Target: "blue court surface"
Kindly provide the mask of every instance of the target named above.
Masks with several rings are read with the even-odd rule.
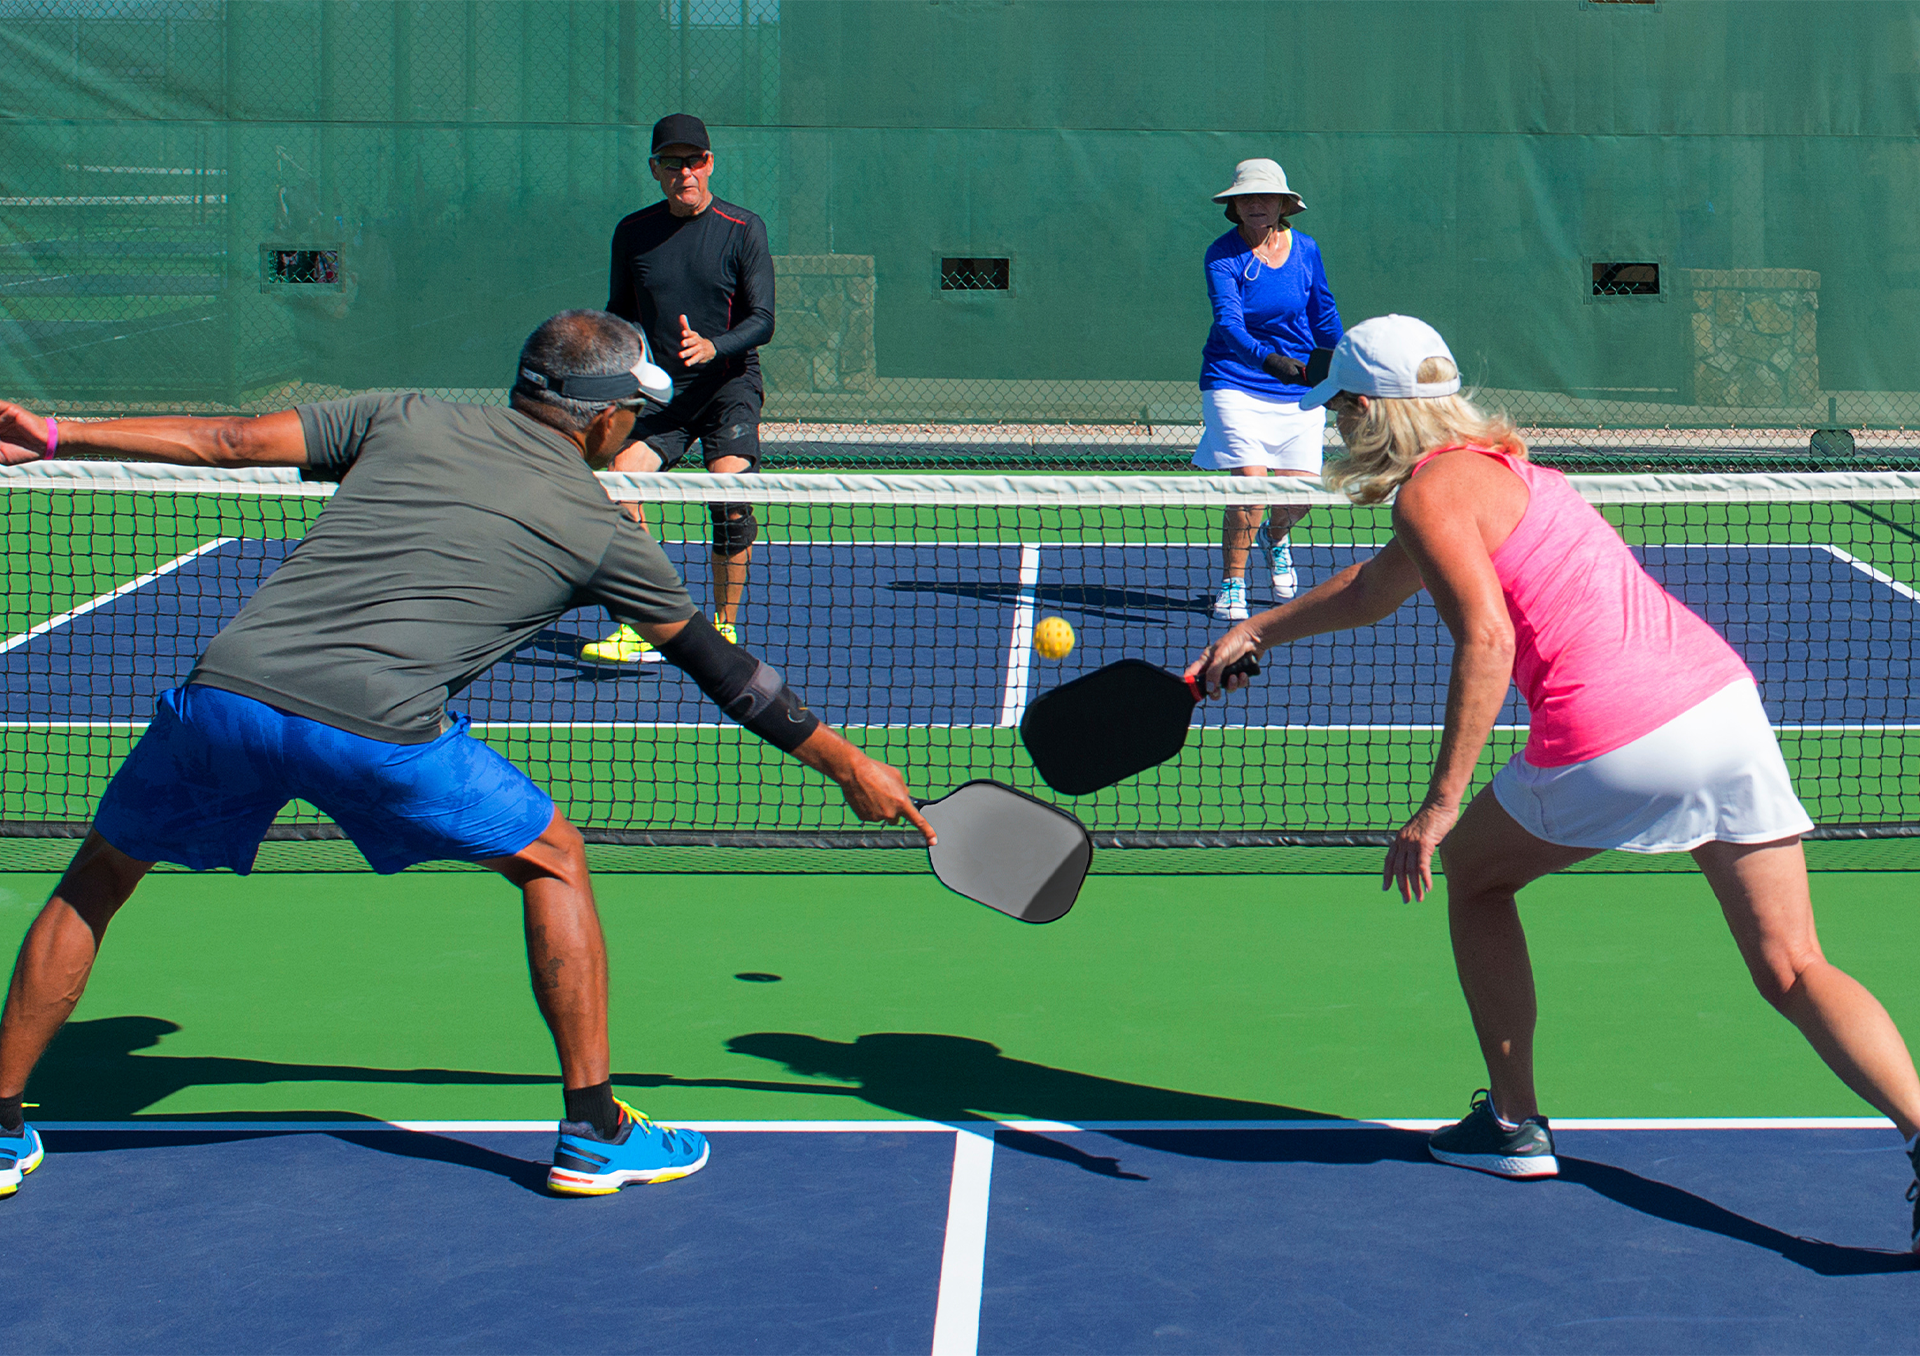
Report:
[[[1209,613],[1218,553],[1202,545],[768,543],[757,548],[744,616],[745,639],[840,725],[1007,725],[1041,688],[1131,655],[1180,669],[1223,627]],[[1914,591],[1834,548],[1802,545],[1640,547],[1651,573],[1728,637],[1754,670],[1775,725],[1832,727],[1907,723],[1914,626],[1920,615]],[[173,564],[145,582],[18,639],[0,655],[12,722],[145,721],[157,694],[185,677],[198,653],[291,547],[286,541],[229,540]],[[1202,723],[1333,728],[1441,725],[1452,642],[1424,594],[1377,627],[1290,646],[1278,671],[1226,704],[1201,708]],[[474,683],[456,702],[477,724],[722,724],[725,720],[681,673],[664,664],[612,668],[580,660],[579,646],[607,633],[609,621],[596,610],[571,612]],[[1032,619],[1052,612],[1070,619],[1080,640],[1067,662],[1041,670],[1026,659]],[[1308,587],[1372,552],[1371,547],[1296,545],[1295,560]],[[702,598],[709,569],[704,544],[668,543],[669,554]],[[1517,695],[1510,694],[1502,724],[1525,723]],[[1256,567],[1251,584],[1258,605],[1266,583]]]
[[[1905,1252],[1907,1162],[1885,1124],[1746,1128],[1564,1128],[1561,1178],[1518,1184],[1431,1163],[1418,1129],[1373,1125],[1111,1128],[866,1123],[713,1126],[713,1162],[693,1179],[589,1201],[552,1199],[540,1190],[552,1129],[338,1124],[300,1130],[175,1122],[170,1126],[51,1129],[47,1162],[1,1210],[11,1263],[0,1350],[192,1352],[582,1351],[713,1352],[1909,1352],[1920,1350],[1920,1260]]]

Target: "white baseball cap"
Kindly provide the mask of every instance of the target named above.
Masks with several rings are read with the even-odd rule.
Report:
[[[1292,200],[1290,211],[1283,204],[1283,211],[1288,215],[1304,210],[1306,205],[1301,197],[1289,188],[1285,172],[1279,164],[1271,159],[1257,158],[1240,161],[1237,166],[1233,183],[1226,189],[1212,196],[1215,203],[1225,202],[1230,197],[1258,194],[1275,194]]]
[[[1300,402],[1302,410],[1320,408],[1340,392],[1391,398],[1436,398],[1458,393],[1461,383],[1458,375],[1438,382],[1419,382],[1417,372],[1427,358],[1438,357],[1454,363],[1453,356],[1440,334],[1424,321],[1408,316],[1389,314],[1364,321],[1345,332],[1332,354],[1327,378],[1307,392]]]

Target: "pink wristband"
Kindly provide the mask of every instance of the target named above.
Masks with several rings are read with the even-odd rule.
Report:
[[[58,444],[58,433],[57,420],[50,414],[47,419],[47,445],[42,459],[51,459],[55,457]]]

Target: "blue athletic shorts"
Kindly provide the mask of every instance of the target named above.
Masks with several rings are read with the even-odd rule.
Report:
[[[111,781],[95,816],[94,827],[112,846],[140,861],[171,861],[198,870],[226,867],[249,874],[259,845],[280,809],[292,799],[305,799],[333,819],[379,873],[388,874],[427,860],[480,860],[514,855],[540,836],[554,815],[553,801],[524,772],[469,734],[464,716],[431,744],[396,744],[359,736],[221,689],[195,684],[161,694],[153,721]]]

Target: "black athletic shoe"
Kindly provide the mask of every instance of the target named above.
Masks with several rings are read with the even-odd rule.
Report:
[[[1429,1141],[1430,1155],[1440,1162],[1516,1179],[1557,1176],[1558,1168],[1550,1127],[1546,1117],[1529,1118],[1511,1130],[1502,1126],[1496,1116],[1487,1091],[1482,1090],[1473,1097],[1469,1116],[1432,1134]]]
[[[1913,1204],[1911,1251],[1920,1255],[1920,1146],[1911,1155],[1916,1175],[1916,1181],[1911,1183],[1906,1194],[1906,1199]]]

